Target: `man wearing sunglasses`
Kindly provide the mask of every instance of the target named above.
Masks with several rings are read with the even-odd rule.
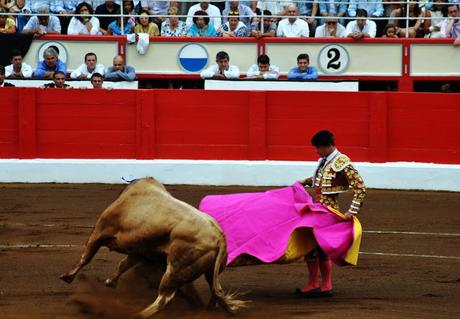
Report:
[[[317,28],[315,32],[315,37],[318,38],[323,38],[334,37],[338,38],[345,37],[346,33],[346,31],[345,27],[340,24],[336,18],[327,18],[325,24],[322,25],[318,27]]]

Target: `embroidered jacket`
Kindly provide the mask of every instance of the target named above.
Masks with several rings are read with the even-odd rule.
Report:
[[[338,195],[341,193],[346,192],[350,187],[353,191],[353,198],[350,206],[347,212],[354,214],[358,213],[362,205],[365,195],[365,186],[363,180],[356,169],[353,166],[349,158],[345,155],[337,151],[336,151],[330,155],[333,155],[327,158],[324,165],[319,164],[314,176],[312,179],[312,187],[314,188],[316,196],[316,201],[339,210]]]

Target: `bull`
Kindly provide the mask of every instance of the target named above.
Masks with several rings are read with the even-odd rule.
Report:
[[[220,227],[212,217],[199,211],[190,205],[171,196],[162,184],[153,178],[142,178],[127,186],[115,201],[102,212],[87,242],[86,247],[78,262],[67,272],[59,277],[67,283],[71,283],[81,268],[88,264],[102,245],[128,256],[119,263],[117,272],[105,281],[106,285],[114,287],[122,274],[143,260],[156,262],[161,259],[165,261],[165,271],[160,281],[157,297],[154,302],[141,311],[138,315],[143,318],[152,316],[172,300],[179,289],[196,293],[192,282],[204,274],[211,291],[210,306],[220,305],[230,314],[245,306],[247,302],[235,299],[235,294],[225,293],[221,286],[218,276],[225,269],[227,257],[227,246],[225,237]]]

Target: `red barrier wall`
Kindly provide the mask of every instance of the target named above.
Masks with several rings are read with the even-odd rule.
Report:
[[[460,94],[377,92],[344,93],[340,92],[285,92],[174,90],[69,90],[22,88],[2,88],[0,94],[0,158],[22,158],[165,159],[316,160],[315,154],[309,143],[310,136],[319,129],[334,130],[339,148],[357,161],[381,162],[402,161],[445,163],[460,163],[460,126],[457,122],[460,117]]]

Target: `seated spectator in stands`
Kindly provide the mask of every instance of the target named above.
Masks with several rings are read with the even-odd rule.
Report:
[[[296,6],[292,4],[287,6],[286,13],[289,17],[281,20],[278,25],[277,32],[277,37],[309,37],[309,28],[308,23],[298,17],[298,11]]]
[[[117,19],[116,17],[101,17],[97,15],[114,15],[115,13],[120,11],[120,5],[114,2],[114,0],[106,0],[105,3],[100,5],[96,8],[95,13],[99,20],[100,24],[100,30],[104,36],[107,32],[108,27],[110,23],[111,23]]]
[[[325,24],[322,25],[316,28],[315,35],[316,38],[322,38],[333,37],[338,38],[345,37],[346,35],[346,31],[345,27],[340,24],[337,19],[338,18],[332,18],[327,17],[326,20]]]
[[[0,8],[5,8],[7,12],[14,13],[20,13],[23,8],[24,8],[25,4],[25,0],[0,0]]]
[[[57,50],[52,47],[48,47],[43,53],[43,59],[44,60],[40,61],[34,74],[35,77],[53,78],[54,73],[58,71],[63,72],[65,75],[67,72],[67,68],[66,64],[59,59]]]
[[[289,72],[287,76],[288,80],[293,80],[297,79],[304,80],[316,80],[318,77],[318,75],[316,67],[310,66],[309,65],[309,55],[307,54],[299,54],[297,58],[297,67],[292,68]]]
[[[97,57],[95,53],[90,52],[85,55],[84,61],[85,63],[81,65],[75,70],[71,73],[70,77],[73,79],[77,79],[84,80],[90,79],[93,74],[96,73],[100,74],[104,74],[105,69],[103,65],[97,63]]]
[[[275,23],[273,23],[271,19],[272,13],[268,10],[263,10],[263,26],[261,21],[262,17],[258,17],[262,14],[258,8],[256,12],[258,16],[254,16],[251,23],[250,30],[250,35],[257,38],[268,37],[272,37],[276,36],[276,31],[277,27]]]
[[[240,3],[240,1],[229,1],[229,6],[222,12],[223,22],[224,23],[226,23],[228,19],[230,12],[239,12],[240,18],[241,16],[240,21],[242,22],[248,27],[250,26],[251,20],[255,15],[251,8],[246,5]]]
[[[14,87],[14,85],[10,83],[6,82],[4,82],[5,76],[5,67],[2,65],[0,65],[0,88],[3,87]]]
[[[30,33],[34,34],[34,37],[38,37],[45,34],[61,34],[61,25],[59,19],[53,15],[49,15],[49,10],[47,7],[43,7],[37,10],[39,15],[35,16],[32,16],[24,27],[22,33],[30,34]]]
[[[106,71],[105,75],[105,79],[107,80],[114,81],[134,81],[136,77],[135,69],[134,68],[130,66],[126,66],[123,57],[119,56],[115,56],[113,60],[113,66],[108,68]]]
[[[318,4],[316,0],[309,0],[305,1],[301,1],[297,3],[298,11],[300,16],[304,17],[308,17],[306,18],[301,18],[308,23],[309,27],[310,35],[308,36],[312,36],[315,34],[316,28],[318,24],[317,20],[314,18],[317,16],[318,10]]]
[[[2,14],[6,14],[7,12],[8,11],[4,8],[0,8],[0,30],[0,34],[11,34],[16,33],[16,24],[14,20],[6,15],[1,15]]]
[[[53,75],[53,81],[52,83],[48,83],[43,85],[43,88],[70,88],[70,86],[69,85],[65,83],[65,73],[61,71],[55,71]]]
[[[460,36],[460,16],[459,5],[457,4],[451,4],[447,5],[447,12],[448,18],[443,21],[440,26],[440,33],[441,33],[443,37],[450,38],[454,38],[458,39]]]
[[[349,22],[346,27],[346,36],[357,40],[365,38],[375,38],[376,34],[376,22],[367,19],[367,11],[363,9],[356,9],[356,18],[358,19]]]
[[[382,4],[382,0],[362,1],[364,0],[349,0],[348,13],[348,17],[357,17],[357,10],[362,9],[366,11],[369,19],[377,17],[383,17],[384,9]],[[380,19],[373,21],[376,23],[376,27],[379,31],[379,35],[380,35],[384,27],[388,22],[388,20],[381,20]],[[410,0],[413,1],[415,0]],[[376,32],[377,34],[377,29]]]
[[[156,15],[154,16],[156,17],[152,18],[152,22],[156,24],[160,29],[162,23],[165,19],[165,17],[167,14],[168,9],[170,5],[170,1],[166,1],[146,0],[140,0],[140,5],[141,3],[142,10],[148,11],[150,15]]]
[[[19,7],[23,6],[21,10],[21,13],[27,14],[34,13],[38,13],[38,9],[44,7],[48,8],[49,10],[50,4],[50,0],[17,0],[18,6]],[[24,27],[27,23],[31,17],[30,15],[18,15],[16,21],[18,32],[22,32]]]
[[[85,15],[83,16],[76,16],[72,17],[69,23],[67,34],[72,35],[101,35],[99,19],[93,16],[93,9],[90,4],[86,2],[82,2],[76,7],[75,12],[76,15]]]
[[[387,24],[384,29],[383,33],[382,38],[398,38],[396,26],[392,24]]]
[[[208,1],[202,1],[190,7],[187,14],[186,25],[187,31],[192,26],[193,22],[193,18],[196,12],[199,11],[205,11],[208,15],[210,18],[210,22],[216,30],[222,25],[222,22],[221,13],[218,7],[209,3]]]
[[[416,2],[410,1],[409,4],[409,18],[408,28],[406,28],[406,19],[394,19],[407,16],[406,9],[407,4],[400,4],[399,9],[394,10],[391,15],[390,22],[396,26],[398,30],[397,33],[398,37],[406,38],[406,31],[408,34],[408,38],[423,37],[424,33],[422,29],[422,25],[423,19],[424,14],[422,10]]]
[[[92,74],[90,80],[93,88],[96,89],[103,89],[103,81],[104,83],[103,75],[99,73],[96,72]]]
[[[33,71],[31,66],[23,62],[23,57],[22,53],[18,50],[13,50],[11,54],[11,58],[10,60],[11,64],[5,67],[5,74],[7,78],[28,78],[32,77],[32,75]]]
[[[106,35],[119,35],[117,36],[124,35],[134,33],[134,28],[135,26],[131,20],[130,22],[129,16],[124,16],[121,18],[116,18],[116,20],[110,23],[107,29],[107,31]],[[123,32],[121,29],[121,21],[123,18]],[[120,11],[118,11],[114,14],[120,14]]]
[[[320,16],[325,17],[343,17],[346,15],[348,6],[348,0],[337,0],[333,1],[320,1],[319,6],[319,8]],[[324,19],[319,20],[320,25],[324,24],[327,21]],[[345,24],[345,23],[344,19],[339,19],[339,23],[343,25]]]
[[[135,33],[145,33],[150,35],[148,36],[159,36],[160,34],[158,26],[155,23],[151,22],[147,11],[143,11],[138,19],[138,21],[134,29]]]
[[[136,15],[134,2],[131,0],[123,0],[123,15],[127,15],[129,16],[129,20],[134,24],[136,24],[136,19],[134,16]]]
[[[72,17],[78,5],[82,1],[74,0],[50,0],[50,11],[56,14],[60,21],[63,33],[68,30],[68,26]]]
[[[425,12],[427,20],[428,21],[430,25],[428,29],[429,32],[425,34],[426,39],[427,38],[442,38],[442,33],[441,35],[440,28],[441,24],[445,19],[444,10],[445,12],[444,8],[442,4],[445,0],[434,0],[434,2],[432,6],[428,11],[426,10]],[[430,17],[431,19],[428,18]]]
[[[200,74],[201,78],[206,79],[239,79],[240,72],[237,66],[231,65],[229,63],[230,59],[228,54],[224,51],[219,51],[216,56],[216,64],[211,66],[204,70]]]
[[[217,36],[222,37],[246,37],[249,35],[249,31],[245,24],[240,21],[239,18],[239,13],[237,12],[230,12],[228,19],[228,21],[221,26],[217,31]]]
[[[188,32],[187,31],[187,36],[198,37],[212,37],[216,36],[216,31],[214,28],[213,24],[209,23],[210,19],[208,15],[205,11],[197,11],[196,13],[195,11],[195,16],[193,18],[193,23]]]
[[[177,7],[175,6],[171,6],[168,10],[168,15],[169,17],[162,22],[161,29],[161,36],[167,36],[174,37],[185,36],[186,34],[186,26],[185,22],[179,20],[179,19],[176,15],[177,15],[179,11]]]
[[[275,80],[279,78],[279,67],[270,64],[270,58],[264,54],[259,56],[257,60],[257,64],[253,65],[248,69],[246,79],[266,79]]]

